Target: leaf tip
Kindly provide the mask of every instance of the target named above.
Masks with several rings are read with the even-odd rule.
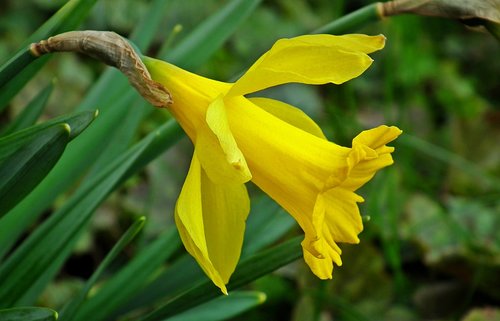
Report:
[[[69,134],[67,135],[71,134],[71,126],[67,123],[63,123],[62,126],[64,131],[65,131]]]
[[[264,303],[267,299],[267,295],[263,292],[259,292],[257,295],[257,302],[260,304]]]

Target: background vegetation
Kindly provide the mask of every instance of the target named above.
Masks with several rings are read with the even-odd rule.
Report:
[[[286,85],[265,92],[301,108],[318,121],[330,139],[346,146],[360,130],[382,124],[395,124],[405,131],[395,144],[395,165],[383,171],[361,191],[366,201],[360,208],[367,217],[359,246],[344,246],[343,267],[335,269],[333,281],[318,281],[300,259],[260,278],[227,297],[199,305],[196,295],[174,302],[176,295],[190,289],[205,279],[192,259],[185,254],[173,228],[173,208],[184,179],[192,147],[186,138],[178,135],[167,114],[147,107],[118,73],[87,57],[71,54],[57,54],[11,99],[4,98],[8,89],[1,89],[0,102],[6,103],[0,114],[0,142],[23,125],[12,126],[36,102],[40,102],[38,124],[77,111],[86,112],[81,135],[75,138],[58,126],[51,135],[66,137],[61,158],[46,179],[24,200],[16,200],[13,208],[5,208],[0,225],[0,308],[29,305],[44,306],[63,312],[60,317],[79,320],[138,319],[151,311],[174,304],[174,320],[390,320],[500,320],[500,147],[500,75],[499,43],[488,33],[473,32],[457,21],[407,15],[394,17],[350,31],[387,36],[387,48],[373,55],[374,65],[361,77],[341,86]],[[307,33],[373,1],[271,0],[240,7],[240,18],[229,18],[204,40],[206,50],[188,50],[193,31],[212,16],[222,13],[230,1],[200,0],[180,1],[98,0],[76,29],[112,30],[133,39],[148,56],[165,57],[192,71],[219,80],[233,80],[278,39]],[[66,1],[41,0],[25,1],[0,1],[0,62],[6,62]],[[243,257],[301,235],[293,220],[252,186],[253,203]],[[161,128],[161,143],[147,135]],[[9,155],[0,149],[2,167]],[[185,303],[190,312],[180,316]],[[101,113],[93,122],[94,109]]]

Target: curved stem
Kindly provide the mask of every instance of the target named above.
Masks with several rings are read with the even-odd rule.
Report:
[[[0,88],[2,87],[19,73],[19,71],[24,69],[28,65],[36,59],[30,52],[29,47],[24,48],[26,49],[20,51],[8,61],[0,67]]]
[[[342,34],[359,28],[371,22],[379,21],[382,17],[381,12],[381,2],[377,2],[361,8],[337,19],[332,22],[325,25],[317,29],[312,32],[314,34],[322,33],[337,34]]]

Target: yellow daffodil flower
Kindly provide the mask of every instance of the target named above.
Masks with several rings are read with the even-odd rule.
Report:
[[[169,109],[195,145],[194,153],[188,174],[176,205],[175,220],[182,240],[188,252],[194,257],[211,280],[224,292],[239,259],[250,202],[244,183],[251,180],[292,215],[306,234],[302,244],[305,261],[320,279],[332,278],[333,262],[341,266],[339,242],[359,243],[358,235],[363,227],[357,203],[364,200],[354,192],[373,177],[376,171],[393,163],[391,153],[394,149],[385,145],[396,138],[401,132],[397,127],[381,126],[361,133],[352,141],[352,148],[343,147],[328,141],[318,126],[301,110],[282,102],[266,98],[248,98],[244,95],[277,85],[294,82],[309,84],[342,83],[361,75],[373,61],[367,54],[383,48],[385,40],[383,36],[349,35],[342,36],[322,35],[308,35],[278,41],[235,83],[219,82],[190,73],[166,62],[145,57],[144,62],[154,80],[166,87],[172,93],[173,103]]]

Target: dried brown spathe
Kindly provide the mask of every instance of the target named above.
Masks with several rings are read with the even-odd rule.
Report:
[[[406,13],[410,13],[420,15],[431,16],[463,20],[480,19],[496,23],[500,23],[500,0],[396,0],[382,3],[381,10],[381,16],[388,16]]]
[[[90,56],[118,69],[127,77],[130,82],[143,97],[154,106],[159,107],[165,107],[172,103],[172,97],[168,90],[160,84],[152,80],[150,74],[137,53],[128,41],[116,33],[107,31],[73,31],[60,34],[30,45],[30,50],[33,55],[37,57],[47,53],[58,52],[79,52]]]

